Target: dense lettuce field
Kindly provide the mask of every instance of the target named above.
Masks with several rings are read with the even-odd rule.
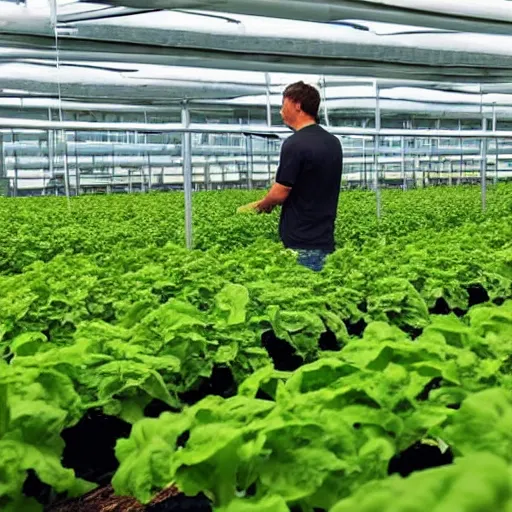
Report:
[[[149,510],[211,510],[229,512],[512,511],[512,186],[502,185],[489,190],[487,212],[481,212],[479,190],[465,187],[383,192],[383,219],[376,220],[374,196],[368,192],[342,192],[336,234],[338,248],[319,274],[297,265],[293,252],[282,248],[277,239],[277,215],[235,215],[236,207],[262,196],[258,191],[207,192],[194,194],[194,252],[184,249],[183,197],[180,193],[76,197],[70,203],[55,197],[0,200],[0,511],[5,512],[52,510],[101,511],[97,506],[62,501],[112,482],[116,493],[139,500],[108,511]],[[185,494],[162,501],[152,499],[170,485]]]

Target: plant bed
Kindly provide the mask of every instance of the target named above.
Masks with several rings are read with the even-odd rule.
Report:
[[[294,371],[304,364],[304,360],[301,356],[297,354],[295,348],[288,342],[277,337],[273,331],[267,331],[262,334],[261,340],[262,345],[267,351],[273,362],[275,369],[281,371]]]
[[[450,449],[444,452],[441,451],[438,446],[435,446],[421,442],[417,442],[391,459],[388,468],[388,474],[398,473],[404,478],[414,472],[422,470],[452,464],[454,456]]]
[[[142,505],[134,498],[130,497],[116,496],[111,485],[96,489],[85,495],[79,498],[62,501],[46,508],[44,512],[211,512],[212,509],[209,501],[203,494],[196,497],[188,497],[180,494],[176,487],[170,487],[162,491],[147,505]]]
[[[212,395],[220,396],[226,399],[237,394],[237,384],[230,368],[222,365],[214,365],[210,378],[203,378],[196,388],[179,394],[179,398],[184,404],[193,405],[206,397]]]
[[[101,485],[107,484],[119,465],[115,455],[115,445],[118,439],[130,436],[131,425],[117,417],[105,415],[101,410],[91,409],[84,415],[76,425],[63,431],[61,436],[65,442],[65,447],[63,455],[63,465],[74,470],[76,476]]]

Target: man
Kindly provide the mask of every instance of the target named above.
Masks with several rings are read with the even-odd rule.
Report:
[[[313,87],[301,81],[290,85],[284,91],[281,113],[284,123],[296,132],[283,143],[275,183],[263,199],[249,205],[259,212],[270,213],[277,205],[282,205],[279,229],[280,237],[285,247],[298,251],[298,263],[319,272],[323,267],[326,256],[335,250],[334,230],[342,172],[342,149],[339,139],[319,126],[318,112],[320,104],[320,93]]]

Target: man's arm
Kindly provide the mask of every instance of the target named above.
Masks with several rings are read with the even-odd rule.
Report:
[[[267,194],[262,200],[257,203],[256,207],[258,211],[262,212],[269,213],[277,206],[283,204],[289,195],[292,188],[285,186],[275,182]]]

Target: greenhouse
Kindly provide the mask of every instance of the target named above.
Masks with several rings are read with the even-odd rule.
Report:
[[[219,0],[0,0],[0,512],[508,512],[512,511],[512,4],[509,0]],[[291,143],[303,130],[286,121],[288,85],[303,81],[317,89],[319,130],[342,148],[335,191],[326,189],[336,200],[330,226],[335,246],[289,244],[283,234],[292,211],[290,195],[263,208],[278,186],[297,197],[300,183],[282,178]],[[304,262],[304,253],[323,252],[321,269]],[[321,216],[328,198],[303,203]]]

